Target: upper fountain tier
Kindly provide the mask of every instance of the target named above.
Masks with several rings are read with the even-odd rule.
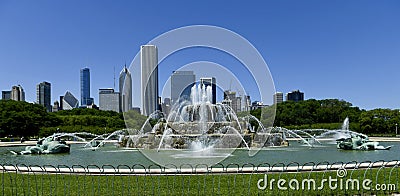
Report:
[[[222,127],[233,127],[241,131],[237,116],[229,106],[221,104],[212,104],[212,90],[211,86],[206,86],[202,84],[198,85],[194,85],[191,89],[190,100],[182,100],[176,103],[171,110],[171,111],[167,118],[167,122],[169,126],[174,130],[178,132],[202,134],[209,133],[213,133],[220,132]]]
[[[235,115],[231,108],[229,106],[220,104],[212,104],[212,90],[211,86],[206,86],[202,84],[194,85],[191,90],[190,100],[184,100],[176,103],[176,104],[172,109],[170,114],[168,117],[168,122],[187,123],[217,123],[230,122],[236,118],[232,117]]]
[[[211,86],[205,86],[204,84],[200,84],[198,85],[194,85],[191,89],[191,96],[190,94],[191,101],[193,105],[205,103],[211,103],[212,101],[212,90]]]

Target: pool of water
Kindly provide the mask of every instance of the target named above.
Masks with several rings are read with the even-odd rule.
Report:
[[[336,162],[348,162],[355,161],[360,162],[385,160],[383,161],[399,160],[400,142],[379,142],[384,146],[392,146],[391,150],[363,151],[350,151],[340,150],[333,144],[324,144],[321,146],[309,147],[296,142],[291,142],[289,147],[274,147],[262,149],[254,156],[249,156],[247,150],[239,149],[235,151],[220,163],[226,166],[231,163],[242,165],[248,163],[256,165],[267,163],[271,165],[281,163],[288,164],[295,161],[301,165],[310,162],[318,163],[323,162],[335,163]],[[84,166],[93,165],[101,166],[106,165],[111,165],[115,167],[119,165],[127,165],[131,167],[136,164],[140,164],[146,167],[155,163],[144,156],[140,151],[134,149],[118,148],[110,144],[100,148],[94,151],[88,148],[83,148],[83,144],[72,144],[70,154],[25,155],[14,155],[9,151],[20,151],[24,150],[25,146],[15,147],[0,147],[0,164],[25,165],[36,165],[40,166],[47,165],[65,165],[70,167],[74,165],[80,165]],[[196,154],[187,155],[183,150],[182,153],[171,155],[173,161],[170,163],[175,165],[190,164],[194,166],[202,163]],[[222,150],[216,150],[213,155],[218,156],[224,153]],[[161,155],[159,159],[164,159]],[[160,155],[165,154],[162,151]]]

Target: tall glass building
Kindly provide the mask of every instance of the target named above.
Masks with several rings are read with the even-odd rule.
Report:
[[[171,94],[172,104],[174,104],[180,99],[187,100],[185,99],[190,99],[191,88],[194,86],[195,82],[195,76],[193,71],[174,71],[171,77]]]
[[[11,98],[11,91],[2,91],[2,99],[5,100],[10,100]]]
[[[141,48],[141,88],[142,114],[148,116],[158,109],[158,104],[159,106],[158,99],[159,95],[158,94],[158,54],[157,47],[153,45],[142,45]]]
[[[126,112],[132,109],[132,81],[131,74],[126,66],[125,64],[125,66],[121,72],[120,71],[119,82],[119,92],[120,100],[119,102],[121,111],[124,112]]]
[[[49,82],[45,82],[44,80],[44,82],[37,84],[37,103],[45,107],[48,112],[50,112],[52,111],[51,100],[51,85]]]
[[[286,100],[288,101],[292,101],[296,102],[300,101],[304,101],[304,93],[299,90],[295,90],[295,91],[290,92],[286,94]]]
[[[80,80],[81,98],[81,106],[93,105],[92,104],[93,102],[93,98],[90,98],[90,69],[88,68],[84,68],[80,70]]]

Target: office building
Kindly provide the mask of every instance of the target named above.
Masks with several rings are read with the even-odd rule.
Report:
[[[63,102],[64,96],[60,96],[59,99],[59,110],[63,110]]]
[[[85,106],[92,105],[93,103],[93,98],[90,97],[90,69],[88,68],[84,68],[80,70],[80,81],[81,99],[81,106]]]
[[[255,102],[252,102],[251,110],[254,110],[262,108],[267,106],[268,105],[264,105],[263,102],[257,101],[253,101]]]
[[[116,92],[114,92],[114,89],[99,89],[99,109],[101,110],[108,111],[112,111],[119,112],[121,111],[120,106],[120,93]]]
[[[244,102],[242,111],[250,111],[251,109],[251,100],[250,95],[246,95],[245,97],[244,95]]]
[[[236,100],[234,107],[235,111],[234,109],[235,113],[237,113],[243,111],[241,110],[242,108],[242,97],[238,96],[239,97],[235,97],[235,102]]]
[[[240,112],[241,110],[241,97],[236,97],[236,92],[227,90],[228,91],[224,91],[224,99],[222,103],[226,105],[229,105],[235,113]]]
[[[287,101],[295,101],[293,102],[303,101],[304,99],[304,93],[298,90],[294,91],[293,91],[289,93],[287,93],[286,98]]]
[[[276,104],[284,102],[283,101],[283,93],[281,92],[276,92],[273,96],[273,100],[274,102],[272,103]]]
[[[52,112],[58,112],[60,109],[60,105],[58,101],[55,101],[52,108]]]
[[[75,97],[72,93],[71,94],[68,90],[65,95],[62,98],[62,108],[60,109],[65,110],[70,110],[76,108],[80,107],[79,106],[79,102],[77,98],[75,98]]]
[[[11,99],[17,101],[25,101],[25,93],[21,85],[16,85],[18,86],[13,86],[11,92]]]
[[[194,85],[195,83],[195,76],[193,71],[174,71],[172,75],[171,76],[171,94],[172,104],[174,104],[179,100],[188,100],[190,99],[191,89]]]
[[[11,91],[2,91],[2,100],[10,100],[11,98]]]
[[[157,47],[153,45],[142,45],[141,48],[141,94],[142,110],[142,114],[148,116],[158,109],[158,96],[158,54]]]
[[[216,85],[216,79],[213,77],[204,77],[200,78],[200,83],[201,85],[205,85],[205,87],[210,86],[211,86],[212,90],[212,104],[216,104],[216,90],[217,92]]]
[[[48,113],[52,111],[51,100],[51,85],[49,82],[45,82],[45,81],[38,84],[37,85],[37,91],[36,89],[37,95],[37,99],[36,103],[41,105],[45,107]]]
[[[123,69],[120,73],[119,80],[119,93],[120,99],[119,103],[120,105],[119,107],[122,112],[126,112],[132,109],[132,81],[131,74],[126,66],[126,64]],[[101,111],[101,107],[100,105],[100,109]]]

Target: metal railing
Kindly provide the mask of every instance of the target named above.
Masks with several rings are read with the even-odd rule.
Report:
[[[400,161],[392,161],[333,163],[324,162],[318,163],[311,162],[303,164],[294,162],[287,164],[282,163],[272,164],[265,163],[256,165],[250,163],[241,165],[237,164],[231,164],[225,165],[219,164],[211,166],[203,165],[168,165],[164,167],[156,165],[145,166],[140,164],[130,166],[126,165],[120,165],[116,166],[108,165],[99,166],[95,165],[82,166],[78,165],[67,166],[63,165],[54,166],[50,165],[0,165],[0,195],[344,195],[362,195],[366,194],[389,195],[399,193],[400,180],[399,167]]]

